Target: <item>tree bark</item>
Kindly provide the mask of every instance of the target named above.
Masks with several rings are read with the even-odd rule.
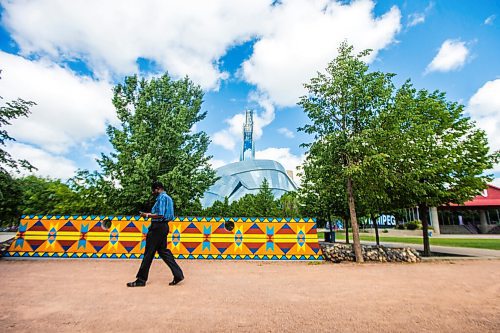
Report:
[[[424,204],[420,204],[419,207],[419,215],[421,219],[422,223],[423,241],[423,245],[424,249],[423,256],[427,257],[431,257],[430,244],[428,232],[428,207]]]
[[[350,244],[348,229],[349,225],[349,219],[347,218],[345,218],[345,226],[346,240],[346,244]]]
[[[376,240],[376,245],[378,246],[380,245],[379,234],[378,226],[374,214],[371,214],[371,219],[375,230]]]
[[[363,263],[364,261],[362,253],[359,234],[359,230],[356,213],[355,206],[355,202],[353,192],[353,186],[351,177],[348,177],[347,182],[348,201],[351,220],[351,224],[353,231],[353,246],[356,258],[356,262]]]
[[[334,239],[335,237],[333,227],[333,223],[330,215],[328,219],[329,226],[330,238],[330,243],[334,243],[335,242]]]

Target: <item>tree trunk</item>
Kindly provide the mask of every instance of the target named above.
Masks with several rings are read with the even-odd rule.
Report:
[[[375,218],[374,214],[371,214],[371,219],[375,230],[376,240],[376,245],[378,246],[380,245],[379,234],[378,225]]]
[[[349,219],[347,218],[345,218],[345,226],[346,240],[346,244],[349,244],[350,243],[348,230],[349,224]]]
[[[330,239],[330,243],[334,243],[335,241],[335,237],[332,219],[331,220],[331,216],[330,215],[328,221],[329,225]]]
[[[429,237],[428,232],[428,207],[424,204],[420,204],[419,207],[419,215],[421,219],[422,223],[423,241],[424,252],[423,255],[427,257],[431,256],[430,245]]]
[[[351,220],[351,224],[353,231],[353,246],[356,258],[356,262],[363,263],[364,261],[361,248],[359,233],[359,229],[357,221],[353,191],[352,179],[348,176],[347,183],[348,201]]]

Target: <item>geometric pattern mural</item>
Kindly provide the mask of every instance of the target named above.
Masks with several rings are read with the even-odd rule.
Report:
[[[289,218],[177,217],[169,223],[168,247],[177,259],[225,259],[248,260],[324,260],[318,242],[315,219]],[[17,234],[8,251],[4,253],[4,257],[81,258],[126,258],[137,259],[143,257],[146,235],[151,222],[137,216],[73,216],[49,215],[45,216],[27,215],[22,217]],[[110,220],[111,224],[107,231],[103,226],[106,219]]]

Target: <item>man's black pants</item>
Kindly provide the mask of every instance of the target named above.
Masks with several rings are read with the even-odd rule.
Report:
[[[183,272],[176,262],[172,253],[167,247],[167,236],[169,232],[168,222],[152,222],[146,237],[146,245],[143,259],[139,270],[136,277],[140,280],[146,282],[148,278],[150,267],[157,251],[159,255],[171,270],[175,280],[179,280],[183,279]]]

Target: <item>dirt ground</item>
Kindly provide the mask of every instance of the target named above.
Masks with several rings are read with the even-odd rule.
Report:
[[[500,260],[463,260],[414,264],[343,264],[295,262],[195,261],[179,260],[187,279],[177,286],[167,286],[172,277],[167,267],[160,260],[153,263],[148,284],[145,288],[126,288],[126,282],[133,280],[140,260],[89,260],[53,259],[49,260],[0,260],[0,332],[261,332],[500,332]]]

